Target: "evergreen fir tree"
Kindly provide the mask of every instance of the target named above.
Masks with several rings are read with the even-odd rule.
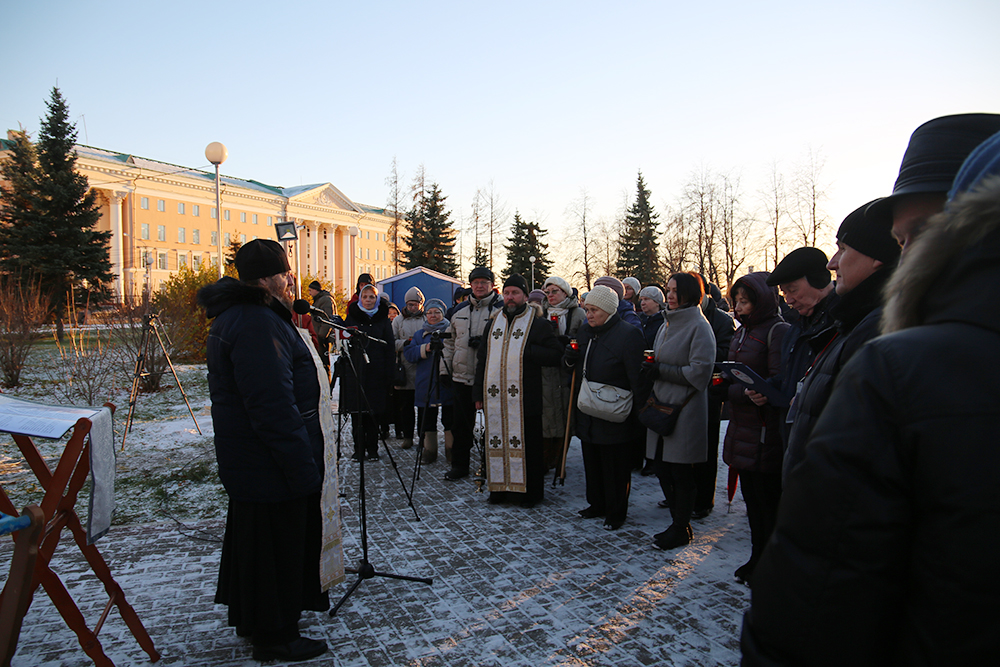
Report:
[[[658,251],[657,214],[649,201],[650,193],[645,184],[640,170],[637,180],[637,195],[625,218],[625,223],[619,239],[619,254],[617,264],[618,273],[620,278],[632,276],[638,279],[642,286],[653,284],[663,284],[663,273]]]
[[[408,248],[404,253],[406,269],[411,269],[421,266],[451,276],[456,276],[458,268],[454,247],[456,233],[450,220],[450,214],[444,207],[445,197],[436,183],[432,183],[415,198],[414,206],[408,213],[406,218],[407,232],[406,241]]]
[[[23,129],[14,133],[12,139],[3,143],[10,152],[6,160],[0,163],[0,265],[7,271],[17,271],[20,267],[16,250],[16,236],[20,229],[31,222],[34,210],[37,206],[39,169],[36,148]]]
[[[87,179],[75,171],[76,157],[74,148],[77,135],[75,126],[69,122],[69,111],[59,89],[54,87],[48,104],[48,114],[42,122],[38,145],[38,167],[35,192],[30,213],[18,223],[5,229],[3,241],[5,246],[0,253],[4,269],[12,271],[34,270],[40,277],[42,290],[50,294],[57,324],[57,332],[61,337],[64,311],[71,289],[85,280],[98,290],[112,279],[108,248],[111,232],[98,232],[93,229],[101,216],[94,191],[90,190]]]
[[[541,229],[537,222],[526,222],[520,217],[519,212],[515,212],[514,220],[512,225],[510,242],[504,246],[507,253],[507,264],[504,275],[508,276],[514,273],[518,273],[525,277],[530,287],[532,278],[532,265],[529,258],[533,255],[536,259],[534,265],[534,283],[536,287],[544,283],[552,268],[552,263],[548,256],[548,245],[542,242],[541,238],[548,233]]]
[[[473,261],[473,267],[483,267],[490,268],[490,260],[488,250],[486,247],[477,241],[475,247]]]

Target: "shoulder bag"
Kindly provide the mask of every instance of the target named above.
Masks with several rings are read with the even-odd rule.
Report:
[[[583,369],[583,377],[577,403],[579,410],[589,416],[616,423],[622,423],[627,419],[632,410],[633,402],[633,392],[613,385],[589,381],[587,377],[587,362],[589,358],[589,350],[593,342],[593,338],[588,344]]]
[[[688,404],[697,391],[693,389],[686,399],[682,404],[673,404],[661,403],[656,400],[654,395],[650,395],[646,403],[638,413],[639,421],[647,428],[663,436],[670,436],[675,430],[682,408]]]

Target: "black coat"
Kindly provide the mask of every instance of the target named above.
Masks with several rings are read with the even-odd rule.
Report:
[[[745,617],[742,637],[743,665],[918,666],[995,664],[1000,626],[1000,567],[1000,497],[997,479],[1000,463],[996,431],[1000,416],[1000,356],[1000,314],[993,306],[1000,294],[1000,186],[964,200],[950,216],[932,220],[904,256],[885,307],[884,335],[869,342],[845,365],[809,441],[802,462],[789,474],[782,496],[776,529],[753,574],[752,608]]]
[[[556,366],[561,363],[562,349],[549,323],[539,316],[535,316],[523,349],[523,395],[522,404],[525,417],[540,416],[543,411],[541,366]],[[488,346],[485,341],[477,350],[476,380],[473,386],[473,401],[482,401]],[[504,318],[507,310],[501,309],[494,317]],[[487,334],[493,325],[491,321],[484,330]],[[519,311],[510,317],[512,319],[524,311]]]
[[[652,316],[642,313],[638,313],[642,324],[641,328],[644,338],[644,349],[654,349],[657,332],[664,322],[663,313],[661,311]]]
[[[783,464],[783,478],[787,477],[790,470],[802,460],[805,445],[832,392],[833,385],[841,369],[864,344],[878,335],[878,325],[881,314],[880,306],[883,288],[891,276],[893,267],[885,265],[840,298],[840,302],[830,313],[836,320],[837,335],[831,340],[826,340],[825,349],[816,350],[817,357],[791,409],[794,413],[794,420],[791,427]],[[823,343],[823,337],[812,340],[815,347]]]
[[[395,366],[395,348],[391,322],[388,318],[388,302],[379,298],[377,311],[372,317],[363,312],[357,302],[348,305],[345,326],[357,328],[370,336],[385,342],[385,344],[375,342],[356,335],[352,337],[349,347],[350,358],[354,365],[344,362],[340,369],[340,399],[342,410],[349,412],[371,409],[377,416],[385,413]],[[360,375],[367,400],[367,405],[358,389],[359,385],[355,370]]]
[[[645,431],[635,416],[649,390],[643,390],[643,381],[640,375],[643,350],[648,348],[641,332],[614,315],[601,326],[593,328],[586,324],[579,328],[577,334],[580,356],[570,369],[575,369],[577,390],[582,380],[585,359],[587,364],[587,380],[607,384],[633,391],[633,412],[624,423],[615,423],[588,415],[574,408],[576,433],[583,442],[604,445],[631,443]],[[588,358],[587,353],[588,345],[590,350]]]
[[[319,492],[323,467],[323,439],[318,417],[319,385],[316,368],[310,351],[291,323],[291,313],[263,289],[226,277],[198,291],[198,302],[213,320],[206,345],[215,443],[220,478],[231,498],[246,502],[276,502]]]
[[[716,342],[716,363],[728,360],[730,344],[736,328],[734,319],[727,313],[718,308],[716,301],[711,297],[706,295],[703,300],[701,308],[706,319],[712,327]],[[727,395],[727,382],[719,385],[710,385],[708,391],[708,397],[710,405],[710,412],[718,413]]]

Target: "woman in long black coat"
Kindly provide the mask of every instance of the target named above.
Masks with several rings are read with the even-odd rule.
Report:
[[[351,336],[349,347],[350,362],[342,371],[340,399],[342,410],[351,414],[354,443],[353,460],[358,461],[364,455],[370,461],[378,460],[379,425],[385,415],[388,406],[387,399],[391,384],[395,355],[391,325],[388,315],[388,302],[379,299],[375,286],[368,284],[361,288],[358,301],[349,305],[345,324],[349,327],[355,327],[368,336],[355,334]],[[367,336],[377,339],[382,342],[371,340]]]

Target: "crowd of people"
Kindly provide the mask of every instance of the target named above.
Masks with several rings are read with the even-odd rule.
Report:
[[[536,291],[517,273],[500,282],[488,267],[476,266],[450,306],[411,287],[401,310],[380,296],[370,276],[362,274],[344,320],[353,338],[335,365],[342,411],[351,414],[355,460],[377,461],[392,426],[400,449],[418,447],[423,464],[435,463],[442,431],[449,483],[464,479],[479,464],[489,489],[488,503],[533,507],[543,500],[545,473],[562,466],[571,435],[581,440],[586,491],[578,513],[614,532],[627,522],[633,475],[656,475],[671,519],[650,546],[673,551],[697,539],[691,524],[714,511],[722,418],[729,413],[722,448],[730,489],[738,485],[746,504],[751,543],[747,561],[733,573],[753,591],[741,638],[744,664],[952,664],[988,660],[1000,619],[991,602],[1000,591],[1000,576],[991,561],[1000,546],[1000,504],[993,475],[1000,456],[989,435],[1000,413],[992,347],[1000,342],[1000,319],[989,305],[1000,284],[1000,114],[964,114],[933,119],[913,132],[892,194],[858,207],[839,224],[833,257],[812,246],[793,249],[769,272],[753,272],[737,278],[725,293],[695,272],[677,271],[662,284],[642,285],[635,277],[601,277],[583,294],[562,277],[548,276]],[[282,328],[288,266],[265,241],[253,241],[236,256],[241,280],[224,279],[200,295],[212,318],[209,366],[220,473],[231,499],[217,600],[230,606],[230,623],[254,638],[255,655],[305,660],[321,648],[298,635],[290,619],[325,602],[308,576],[279,591],[249,583],[264,576],[279,547],[248,524],[271,519],[292,503],[317,504],[323,468],[313,386],[299,338]],[[304,551],[282,556],[283,568],[318,556],[319,534],[313,517],[301,527]],[[279,429],[257,407],[278,405],[300,416]],[[477,411],[485,427],[481,461],[472,461]],[[270,367],[283,379],[275,395],[258,370]],[[313,284],[314,305],[327,313],[329,294]],[[324,352],[331,333],[325,324],[311,339]],[[285,351],[269,366],[256,359],[275,346]],[[244,550],[266,554],[263,560],[246,559]],[[234,456],[243,446],[252,458]]]

